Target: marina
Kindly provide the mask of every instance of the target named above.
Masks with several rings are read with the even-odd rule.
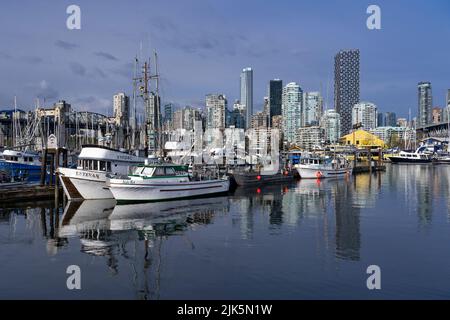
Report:
[[[305,309],[294,300],[450,300],[450,73],[448,30],[450,3],[443,0],[428,5],[404,0],[367,5],[354,1],[339,2],[295,1],[257,3],[253,1],[151,1],[54,3],[43,5],[35,1],[2,3],[3,43],[0,58],[0,300],[170,300],[141,305],[154,316],[166,318],[281,318],[281,311],[301,314]],[[421,18],[413,24],[407,16]]]

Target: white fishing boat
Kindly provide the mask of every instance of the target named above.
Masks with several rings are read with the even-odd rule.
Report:
[[[188,173],[188,167],[174,164],[152,164],[146,163],[146,164],[135,167],[133,173],[125,179],[108,179],[107,184],[115,199],[119,202],[145,202],[192,198],[197,197],[209,196],[228,192],[230,185],[229,177],[205,180],[195,180],[190,177]]]
[[[316,155],[306,155],[300,159],[300,163],[294,166],[294,167],[298,172],[301,179],[313,179],[336,178],[340,178],[348,176],[352,174],[353,169],[350,162],[345,158],[340,156],[338,157],[332,157]]]
[[[58,168],[58,172],[63,189],[69,200],[81,200],[110,199],[114,198],[111,192],[106,186],[107,177],[114,176],[126,176],[129,172],[129,168],[138,164],[143,164],[145,159],[103,146],[88,146],[83,147],[78,159],[77,168]]]

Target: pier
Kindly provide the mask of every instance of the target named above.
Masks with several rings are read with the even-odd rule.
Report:
[[[9,202],[13,202],[35,200],[44,200],[55,199],[55,194],[59,194],[62,190],[60,187],[57,189],[53,186],[27,185],[17,186],[18,187],[8,188],[2,189],[0,193],[0,200],[2,203]],[[58,190],[58,192],[55,191]]]
[[[380,149],[373,150],[371,149],[359,149],[353,153],[353,174],[369,173],[381,171],[386,171],[386,166],[383,162],[383,151]]]

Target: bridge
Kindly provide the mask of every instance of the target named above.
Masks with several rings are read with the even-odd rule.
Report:
[[[431,137],[445,138],[449,138],[449,127],[448,122],[440,122],[440,123],[417,127],[416,130],[418,140]]]

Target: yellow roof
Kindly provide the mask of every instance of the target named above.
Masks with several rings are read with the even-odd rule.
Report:
[[[386,147],[386,145],[383,140],[382,140],[378,137],[364,130],[360,129],[342,137],[341,138],[341,142],[346,145],[352,145],[364,147],[382,147],[382,148]]]

